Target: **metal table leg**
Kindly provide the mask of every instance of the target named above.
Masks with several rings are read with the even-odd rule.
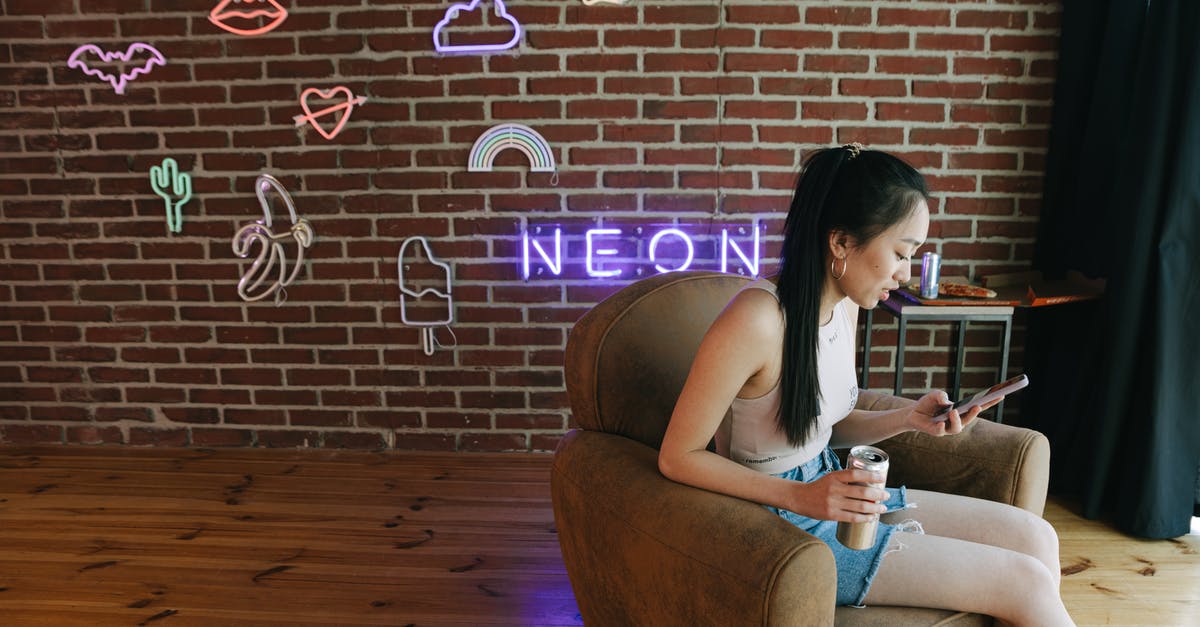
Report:
[[[961,386],[962,372],[965,360],[965,339],[967,320],[962,320],[957,323],[957,340],[955,361],[955,365],[952,376],[952,386],[951,399],[959,399],[961,396]]]
[[[872,338],[873,316],[873,309],[867,309],[865,313],[865,325],[863,345],[863,358],[861,369],[860,388],[864,389],[868,389]]]
[[[1000,373],[999,380],[1004,380],[1007,378],[1012,322],[1012,318],[1010,317],[1003,322],[1003,330],[1002,351]],[[997,407],[995,422],[999,423],[1003,423],[1004,401],[1001,401]]]
[[[898,320],[898,334],[895,376],[894,393],[897,397],[901,395],[903,384],[904,358],[906,343],[906,330],[907,322],[904,316],[900,316]]]

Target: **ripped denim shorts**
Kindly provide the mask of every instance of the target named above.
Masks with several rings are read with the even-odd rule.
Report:
[[[864,550],[849,549],[836,540],[837,522],[810,518],[785,510],[767,506],[767,508],[792,524],[825,542],[833,552],[837,569],[837,604],[861,606],[882,560],[892,534],[897,530],[895,525],[879,522],[874,546]],[[790,470],[772,476],[810,483],[824,475],[842,469],[841,463],[831,448],[826,447],[823,452],[807,462]],[[905,487],[886,488],[891,497],[885,502],[889,513],[909,507]]]

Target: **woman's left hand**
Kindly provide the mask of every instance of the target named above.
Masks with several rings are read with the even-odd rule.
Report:
[[[961,416],[957,409],[951,409],[945,418],[934,419],[948,406],[952,404],[946,392],[941,390],[933,390],[921,397],[911,409],[908,418],[908,424],[915,430],[935,436],[951,435],[959,433],[983,411],[1002,401],[1003,397],[973,408]]]

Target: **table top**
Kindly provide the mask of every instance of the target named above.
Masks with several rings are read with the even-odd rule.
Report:
[[[878,307],[897,317],[902,315],[906,318],[938,319],[942,320],[967,318],[984,319],[1002,319],[1011,317],[1015,309],[1013,305],[1004,301],[997,302],[986,299],[972,299],[972,304],[927,306],[921,304],[898,292],[892,292],[887,301],[881,301]]]

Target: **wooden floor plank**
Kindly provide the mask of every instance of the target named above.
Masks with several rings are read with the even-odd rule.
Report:
[[[550,504],[549,456],[536,454],[428,453],[237,449],[224,450],[70,446],[66,447],[0,447],[0,625],[253,625],[577,625],[581,622],[562,563]],[[1072,512],[1070,504],[1052,499],[1045,514],[1060,534],[1064,600],[1079,625],[1200,625],[1200,534],[1161,542],[1128,538],[1099,521],[1086,521]]]

